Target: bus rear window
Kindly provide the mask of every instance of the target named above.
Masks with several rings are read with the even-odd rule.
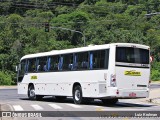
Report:
[[[126,47],[117,47],[116,50],[116,62],[120,62],[131,63],[146,64],[149,64],[149,50],[145,49],[138,48]]]

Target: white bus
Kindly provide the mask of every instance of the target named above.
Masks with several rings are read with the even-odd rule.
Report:
[[[120,99],[145,98],[149,96],[150,65],[150,60],[149,62],[150,54],[150,50],[149,46],[137,44],[129,43],[112,43],[114,44],[97,45],[85,47],[69,49],[52,51],[41,53],[27,55],[21,58],[19,67],[18,72],[18,94],[23,94],[28,95],[29,99],[36,99],[38,100],[45,96],[55,96],[56,99],[63,100],[69,96],[73,98],[75,104],[80,104],[89,98],[94,99],[98,99],[102,100],[106,104],[114,104]]]

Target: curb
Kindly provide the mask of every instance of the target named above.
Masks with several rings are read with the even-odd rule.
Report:
[[[17,89],[17,86],[0,86],[0,89]]]
[[[147,101],[151,103],[160,104],[160,96],[159,98],[155,98],[147,100]]]
[[[160,92],[159,94],[160,88],[156,88],[158,89],[154,89],[150,90],[150,96],[146,101],[150,103],[160,104]]]
[[[158,81],[151,81],[151,84],[160,84],[160,80]]]

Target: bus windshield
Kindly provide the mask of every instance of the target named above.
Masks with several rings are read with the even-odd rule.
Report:
[[[145,49],[138,48],[128,47],[117,47],[116,50],[116,62],[132,63],[143,64],[149,64],[149,50]]]

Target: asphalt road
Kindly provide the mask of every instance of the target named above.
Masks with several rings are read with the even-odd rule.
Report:
[[[12,89],[0,89],[0,102],[4,100],[5,101],[9,101],[7,100],[12,101],[16,101],[20,99],[20,100],[27,99],[27,96],[23,95],[18,95],[17,93],[17,89],[14,89],[10,88]],[[150,89],[153,89],[160,88],[160,84],[151,84],[150,87]],[[54,99],[50,97],[51,98],[45,98],[45,100],[49,100],[48,99],[50,100],[51,99],[55,100]]]
[[[153,89],[160,88],[160,84],[151,84],[150,87],[150,89]]]
[[[146,103],[138,101],[138,102],[131,99],[120,99],[118,103],[114,105],[105,105],[99,100],[95,100],[91,102],[83,104],[84,105],[75,105],[73,102],[72,98],[68,98],[64,101],[62,102],[56,101],[56,99],[54,97],[50,96],[51,97],[46,97],[41,101],[33,101],[29,100],[27,96],[23,95],[18,95],[17,93],[17,89],[0,89],[0,104],[1,106],[6,104],[9,105],[10,110],[7,111],[29,111],[36,112],[45,111],[49,111],[51,112],[44,113],[46,117],[47,115],[50,116],[51,114],[51,117],[46,119],[50,119],[54,116],[55,116],[54,119],[57,118],[57,120],[62,120],[65,115],[69,115],[68,119],[75,119],[74,115],[75,116],[77,116],[76,119],[81,120],[85,119],[88,120],[88,118],[81,118],[83,117],[93,115],[93,117],[94,118],[90,117],[89,116],[90,120],[98,119],[101,117],[95,118],[94,116],[97,113],[93,113],[93,112],[119,111],[120,111],[123,113],[130,111],[138,112],[147,111],[158,111],[160,110],[160,106],[150,103]],[[151,84],[150,88],[153,89],[159,88],[159,85],[155,84]],[[18,120],[21,118],[14,118],[14,120]],[[85,113],[79,113],[79,111],[83,112]],[[45,118],[41,118],[40,120],[43,120]],[[39,120],[39,119],[33,119],[35,120]]]

